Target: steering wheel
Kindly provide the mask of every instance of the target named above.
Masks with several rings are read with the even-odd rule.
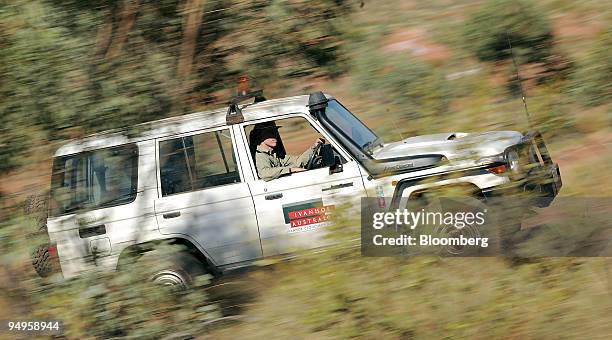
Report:
[[[316,165],[321,162],[322,157],[320,154],[321,147],[324,143],[321,143],[317,144],[314,150],[304,168],[307,170],[315,169]]]

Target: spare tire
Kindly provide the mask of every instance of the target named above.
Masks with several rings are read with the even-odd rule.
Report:
[[[46,213],[47,205],[47,197],[42,195],[31,195],[27,197],[24,203],[24,214],[28,215],[40,213]]]
[[[32,253],[32,264],[37,273],[42,277],[48,276],[52,273],[53,269],[50,257],[49,248],[49,244],[44,244],[37,247]]]
[[[25,215],[32,217],[36,222],[37,230],[40,232],[46,232],[47,228],[46,224],[48,213],[47,214],[48,203],[48,199],[46,195],[31,195],[25,200],[23,210]]]

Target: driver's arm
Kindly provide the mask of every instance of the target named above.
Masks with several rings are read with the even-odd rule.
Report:
[[[287,154],[283,160],[283,165],[289,167],[295,167],[300,168],[304,167],[313,153],[315,148],[311,146],[300,155],[299,156],[291,155]]]
[[[287,154],[283,160],[283,165],[292,167],[303,168],[307,163],[310,158],[318,145],[325,142],[322,138],[318,138],[313,145],[304,151],[301,155],[297,156]]]
[[[284,159],[280,160],[280,166],[277,164],[273,164],[268,157],[261,153],[256,153],[256,162],[257,172],[260,178],[266,181],[269,181],[278,178],[283,175],[291,173],[293,168],[302,168],[307,163],[310,156],[313,152],[315,148],[310,148],[301,155],[297,156],[285,155]]]

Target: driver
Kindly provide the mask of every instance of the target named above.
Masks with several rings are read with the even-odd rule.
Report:
[[[255,161],[258,174],[261,179],[268,181],[278,178],[282,175],[305,171],[305,166],[319,144],[324,144],[324,139],[318,138],[313,145],[298,156],[290,155],[286,155],[281,159],[277,154],[278,133],[277,131],[280,126],[276,126],[273,122],[257,123],[252,132],[253,140],[256,144],[255,157]]]

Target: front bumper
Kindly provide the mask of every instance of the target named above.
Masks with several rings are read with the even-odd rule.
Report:
[[[554,163],[540,133],[536,131],[531,131],[526,134],[520,144],[517,146],[521,159],[526,160],[523,164],[524,171],[518,176],[510,177],[511,181],[508,185],[484,189],[483,193],[486,198],[505,196],[522,192],[528,193],[533,205],[539,207],[546,207],[550,205],[559,192],[562,186],[562,181],[560,171],[558,164]]]
[[[510,197],[523,199],[528,198],[527,204],[531,206],[544,207],[549,206],[558,194],[562,186],[562,182],[559,167],[552,159],[544,142],[539,132],[535,131],[524,135],[520,142],[506,149],[514,148],[523,162],[522,170],[515,174],[509,171],[502,174],[494,174],[491,169],[503,165],[507,165],[502,158],[496,162],[475,166],[470,168],[427,174],[398,180],[393,193],[393,197],[389,207],[391,211],[398,208],[403,197],[410,197],[404,191],[411,191],[416,187],[429,182],[428,186],[433,187],[444,185],[455,185],[463,182],[467,182],[477,185],[485,198],[500,197],[506,198]],[[474,183],[473,179],[482,175],[491,176],[498,179],[494,181],[489,179],[485,181],[489,183]]]

